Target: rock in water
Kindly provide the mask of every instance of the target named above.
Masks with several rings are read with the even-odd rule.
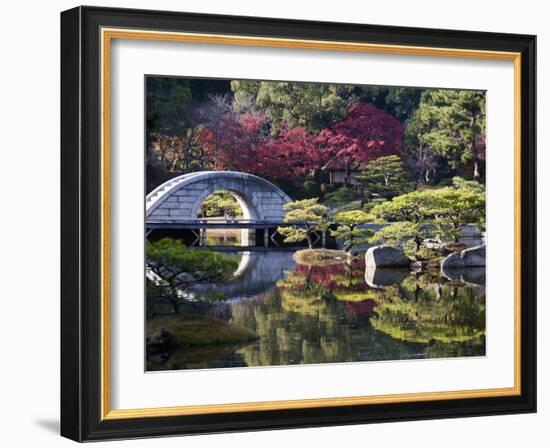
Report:
[[[365,255],[365,263],[367,267],[410,267],[411,260],[406,256],[402,250],[389,246],[381,245],[383,246],[376,246],[369,248]]]
[[[441,269],[472,267],[484,267],[486,259],[486,251],[485,244],[467,249],[451,254],[444,259],[441,264]]]
[[[450,280],[460,282],[477,286],[485,286],[486,282],[485,269],[484,267],[462,267],[456,268],[442,268],[441,271],[444,276]]]
[[[385,288],[400,283],[410,274],[410,270],[406,268],[378,268],[371,266],[367,266],[365,270],[365,280],[368,286],[375,288]]]

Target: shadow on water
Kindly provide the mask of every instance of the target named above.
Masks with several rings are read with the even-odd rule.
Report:
[[[230,254],[239,259],[239,265],[232,279],[225,282],[193,286],[196,293],[205,296],[216,293],[224,299],[183,306],[174,311],[158,309],[156,313],[170,312],[179,325],[186,325],[196,316],[200,316],[203,332],[210,338],[219,336],[215,344],[180,346],[162,354],[148,357],[148,370],[260,366],[474,356],[485,355],[485,303],[484,270],[440,273],[414,273],[401,269],[365,269],[362,257],[352,263],[342,263],[325,266],[296,265],[291,251],[247,251]],[[158,324],[159,315],[148,319],[148,330]],[[223,334],[231,342],[223,343]]]

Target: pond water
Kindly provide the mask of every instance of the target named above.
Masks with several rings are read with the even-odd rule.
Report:
[[[417,273],[406,270],[365,269],[363,256],[352,262],[321,266],[296,265],[292,251],[223,252],[238,259],[239,265],[232,279],[224,283],[196,285],[190,293],[193,298],[176,306],[160,303],[148,304],[148,329],[161,321],[166,328],[191,321],[206,325],[206,331],[246,331],[255,336],[245,341],[217,340],[215,344],[186,346],[147,355],[147,370],[218,368],[228,367],[263,366],[475,356],[485,356],[485,308],[484,269],[445,273]]]

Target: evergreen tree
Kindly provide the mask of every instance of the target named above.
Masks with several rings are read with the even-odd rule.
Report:
[[[277,135],[282,126],[295,127],[302,127],[313,133],[317,133],[328,126],[333,122],[344,118],[348,106],[357,101],[357,97],[353,93],[354,87],[346,85],[320,84],[293,82],[277,82],[238,80],[231,82],[231,87],[238,103],[248,102],[244,98],[252,98],[257,109],[266,113],[270,119],[272,126],[272,132]]]
[[[340,212],[334,218],[338,225],[337,230],[331,231],[331,235],[337,239],[344,241],[344,251],[350,251],[355,244],[360,244],[367,243],[373,232],[369,229],[361,228],[357,228],[361,225],[370,222],[370,216],[364,212],[359,210],[353,210],[355,211]]]
[[[437,155],[444,158],[451,169],[465,168],[471,165],[473,178],[477,180],[482,177],[483,163],[485,156],[485,139],[484,135],[486,122],[485,109],[485,92],[462,90],[443,90],[435,89],[425,91],[422,96],[417,113],[413,119],[417,122],[413,127],[409,126],[409,142],[417,144],[419,149],[425,146],[429,148]]]
[[[417,252],[421,248],[424,239],[432,235],[437,228],[437,221],[439,214],[444,212],[443,206],[439,197],[430,190],[416,191],[395,197],[391,200],[380,204],[374,207],[371,212],[376,221],[391,224],[382,228],[375,233],[371,239],[372,243],[382,241],[389,244],[398,244],[404,240],[413,240]]]
[[[403,162],[399,156],[393,155],[379,158],[368,163],[366,168],[356,179],[360,181],[367,198],[371,198],[377,196],[389,199],[406,192],[410,189],[411,185],[409,175],[403,166]]]
[[[319,232],[326,231],[328,227],[328,208],[318,203],[318,198],[311,198],[288,203],[283,207],[286,212],[284,220],[290,226],[279,227],[277,231],[285,237],[283,241],[291,243],[307,240],[310,250],[313,246],[314,242],[313,238],[315,233]]]

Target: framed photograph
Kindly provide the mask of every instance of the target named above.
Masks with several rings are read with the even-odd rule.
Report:
[[[535,36],[88,7],[79,7],[61,13],[62,325],[61,434],[76,441],[536,412],[536,345]]]

